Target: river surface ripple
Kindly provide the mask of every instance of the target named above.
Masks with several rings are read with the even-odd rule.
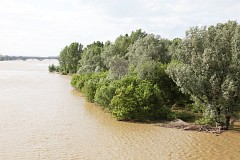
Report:
[[[47,66],[52,63],[58,63],[55,61],[40,61],[31,60],[27,61],[18,61],[0,62],[0,160],[16,160],[20,159],[29,160],[39,159],[56,160],[74,159],[99,160],[126,159],[133,160],[150,159],[162,160],[166,159],[201,160],[227,159],[231,160],[240,158],[240,131],[234,130],[224,133],[219,136],[212,134],[187,131],[182,131],[177,129],[163,128],[156,124],[145,124],[121,122],[117,121],[99,107],[86,102],[84,97],[70,86],[70,77],[56,74],[48,73]]]

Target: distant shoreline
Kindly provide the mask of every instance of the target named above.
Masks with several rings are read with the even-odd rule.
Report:
[[[40,61],[48,59],[50,60],[51,59],[57,59],[60,57],[56,56],[41,57],[33,56],[14,56],[0,55],[0,61],[6,61],[21,60],[25,60],[23,61],[30,59],[36,59]]]

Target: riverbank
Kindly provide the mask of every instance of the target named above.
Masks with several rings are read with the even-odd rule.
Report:
[[[209,125],[198,125],[193,123],[189,123],[184,121],[180,119],[176,119],[176,120],[168,122],[168,123],[162,125],[163,127],[170,128],[175,128],[185,130],[191,131],[206,132],[211,133],[220,134],[226,131],[224,130],[223,130],[219,127],[213,127]]]
[[[212,133],[218,135],[226,131],[221,129],[220,127],[215,127],[208,125],[199,125],[192,122],[187,122],[180,119],[175,119],[171,121],[169,120],[164,120],[146,121],[135,121],[131,120],[127,121],[125,120],[121,120],[122,122],[133,123],[143,124],[147,124],[151,125],[154,124],[161,127],[166,128],[173,128],[180,129],[184,131],[194,131],[208,133]],[[99,108],[102,112],[106,112],[107,114],[111,114],[111,111],[108,109],[95,103],[88,102],[86,103],[90,103],[93,106]],[[87,100],[84,94],[84,93],[81,92],[76,90],[77,93],[78,91],[80,96],[85,98],[85,100]],[[114,118],[113,116],[112,118]]]

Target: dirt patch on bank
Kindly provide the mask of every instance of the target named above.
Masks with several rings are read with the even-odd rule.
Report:
[[[175,120],[162,125],[162,127],[171,128],[175,128],[185,130],[197,131],[201,132],[205,132],[219,134],[225,131],[220,129],[222,128],[220,127],[214,127],[207,125],[197,125],[193,123],[189,123],[184,121],[180,119],[177,119]]]

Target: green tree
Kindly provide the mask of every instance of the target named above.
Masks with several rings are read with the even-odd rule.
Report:
[[[60,53],[59,57],[60,71],[62,74],[67,74],[68,72],[68,67],[67,69],[68,64],[67,66],[68,63],[67,58],[68,46],[66,46]]]
[[[170,57],[168,51],[168,46],[170,45],[170,41],[163,39],[160,38],[160,36],[156,36],[152,34],[150,34],[140,39],[133,44],[129,46],[128,51],[128,52],[126,55],[127,59],[128,59],[130,64],[135,66],[140,65],[145,62],[148,61],[154,61],[163,63],[167,63],[170,61]]]
[[[169,106],[175,105],[183,107],[188,104],[191,103],[189,95],[186,95],[180,92],[179,88],[175,83],[169,76],[166,72],[165,70],[167,69],[167,65],[160,62],[151,61],[147,61],[142,64],[137,66],[135,70],[138,76],[139,77],[143,80],[145,80],[149,81],[153,84],[155,84],[162,90],[165,101]]]
[[[82,50],[83,46],[80,44],[75,42],[75,43],[70,44],[70,46],[68,48],[68,52],[67,57],[68,59],[69,73],[76,73],[77,71],[78,61],[80,60],[82,52],[83,52]]]
[[[236,112],[238,112],[240,108],[240,35],[240,26],[234,21],[230,21],[223,24],[220,23],[214,26],[199,28],[192,28],[187,32],[186,37],[181,43],[177,54],[176,61],[169,65],[167,72],[171,77],[181,88],[183,92],[191,94],[193,98],[205,105],[213,114],[217,124],[225,124],[228,130],[230,117]]]
[[[109,78],[112,79],[120,79],[128,73],[128,61],[123,57],[117,56],[116,56],[112,57],[112,58],[109,65],[110,66],[109,73]]]
[[[105,70],[105,68],[102,61],[101,54],[103,50],[104,44],[101,42],[98,41],[93,43],[89,45],[87,45],[87,46],[84,50],[82,54],[82,57],[80,61],[79,60],[80,66],[78,72],[78,73],[93,72],[97,72]]]
[[[171,57],[171,59],[176,59],[177,55],[175,54],[177,54],[177,50],[178,50],[182,41],[182,39],[178,38],[176,38],[172,40],[170,45],[169,48],[169,54]]]
[[[112,58],[117,56],[120,57],[124,57],[127,52],[127,49],[130,44],[130,40],[128,35],[127,34],[124,36],[122,35],[120,36],[116,39],[114,44],[110,43],[108,43],[104,49],[103,53],[102,54],[102,58],[105,65],[108,69],[110,68],[110,64],[112,60]]]
[[[71,73],[69,74],[76,73],[77,71],[78,61],[80,60],[83,46],[80,44],[76,42],[73,43],[69,45],[71,46],[67,46],[60,52],[59,61],[60,67],[60,71],[64,74],[66,74]]]
[[[128,47],[132,44],[133,44],[138,40],[146,36],[146,33],[141,31],[140,28],[139,30],[133,31],[130,36],[128,34],[122,35],[121,35],[117,38],[113,44],[109,42],[105,44],[104,50],[102,54],[103,63],[105,64],[106,68],[110,70],[110,77],[114,79],[119,79],[123,76],[127,74],[128,66],[128,62],[126,57],[125,56],[128,51]]]

